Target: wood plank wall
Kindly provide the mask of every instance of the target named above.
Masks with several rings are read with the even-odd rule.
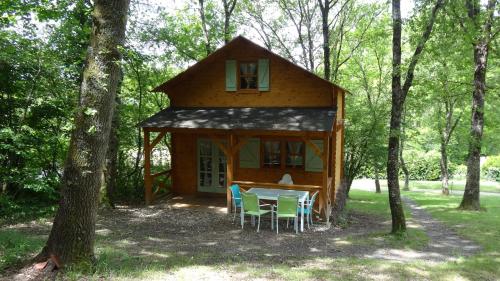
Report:
[[[198,193],[197,188],[197,168],[196,141],[199,137],[209,138],[208,135],[193,133],[172,133],[173,151],[172,159],[174,164],[173,168],[172,179],[173,183],[172,190],[175,194],[194,195]],[[237,153],[235,159],[235,164],[234,179],[239,180],[259,182],[267,182],[276,183],[280,180],[284,173],[290,173],[295,184],[323,185],[321,172],[308,172],[302,169],[282,168],[263,168],[259,169],[239,168],[239,154]]]
[[[253,107],[257,106],[274,107],[296,106],[301,107],[328,107],[333,105],[332,96],[332,85],[320,79],[277,57],[270,54],[264,50],[247,45],[241,45],[230,49],[223,53],[213,62],[198,69],[195,74],[188,78],[189,82],[176,84],[168,93],[172,106],[195,107]],[[261,58],[268,58],[270,62],[270,91],[257,93],[225,92],[225,59],[235,59],[241,61],[257,60]]]

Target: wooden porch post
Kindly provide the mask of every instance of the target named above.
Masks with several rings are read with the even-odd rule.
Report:
[[[329,162],[330,158],[329,156],[330,152],[329,150],[330,146],[329,144],[330,138],[329,134],[325,134],[323,138],[323,152],[322,156],[323,160],[322,181],[322,192],[320,193],[323,199],[324,205],[324,216],[325,214],[327,224],[329,224],[329,219],[331,210],[330,209],[331,207],[329,199],[330,194],[328,194],[328,186],[329,174],[330,164]]]
[[[152,200],[152,187],[151,166],[151,162],[150,160],[151,156],[150,133],[149,129],[145,128],[144,129],[144,177],[145,195],[145,199],[146,205],[147,205],[151,204]]]
[[[332,163],[330,163],[331,174],[332,180],[332,187],[330,191],[330,194],[331,202],[335,202],[336,190],[336,186],[337,188],[336,181],[336,176],[337,178],[336,171],[336,166],[341,164],[336,162],[336,150],[337,152],[336,145],[336,136],[335,129],[336,131],[336,126],[334,126],[334,131],[332,132],[331,139],[331,145],[332,151],[330,152],[332,155]]]
[[[227,148],[228,153],[226,155],[226,161],[227,169],[226,182],[227,188],[226,192],[227,208],[227,212],[230,213],[231,211],[231,194],[230,187],[233,181],[234,171],[234,166],[235,142],[235,138],[234,134],[230,134],[229,136],[228,149]]]

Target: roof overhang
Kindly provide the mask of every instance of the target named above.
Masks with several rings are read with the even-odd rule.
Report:
[[[335,108],[327,107],[308,108],[286,107],[252,107],[242,108],[228,107],[206,108],[182,108],[170,107],[161,111],[140,123],[139,127],[150,129],[198,129],[202,130],[209,129],[215,130],[260,131],[278,131],[301,132],[320,132],[331,133],[334,126],[336,112]]]

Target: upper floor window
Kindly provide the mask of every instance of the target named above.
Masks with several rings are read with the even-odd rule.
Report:
[[[241,62],[239,65],[239,89],[242,90],[257,90],[258,80],[257,62],[253,61],[254,62]]]

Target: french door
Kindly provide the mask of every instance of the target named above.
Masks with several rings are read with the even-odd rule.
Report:
[[[216,143],[209,139],[199,138],[197,141],[197,149],[198,191],[204,192],[226,193],[226,160],[225,156]],[[226,141],[220,141],[224,143]]]

